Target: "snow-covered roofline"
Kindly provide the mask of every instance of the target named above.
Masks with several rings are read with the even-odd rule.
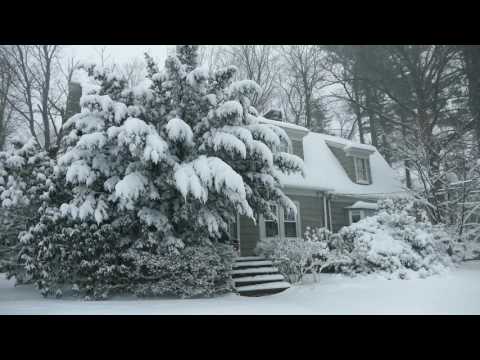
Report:
[[[276,120],[268,119],[264,117],[260,116],[259,119],[260,122],[267,123],[285,128],[295,130],[302,131],[306,133],[310,132],[307,128],[288,122],[280,121]]]
[[[377,203],[366,202],[362,201],[358,201],[353,204],[353,205],[346,207],[348,209],[364,209],[377,210],[378,208],[378,207]]]
[[[375,146],[364,144],[358,143],[351,141],[339,137],[335,137],[331,136],[332,139],[325,139],[325,142],[329,145],[341,149],[348,155],[368,155],[373,154],[376,150]]]

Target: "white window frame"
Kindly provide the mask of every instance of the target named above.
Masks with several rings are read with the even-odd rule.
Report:
[[[371,183],[369,167],[369,159],[368,157],[358,156],[353,156],[355,172],[356,182],[359,184],[367,184],[367,185]],[[362,179],[360,175],[361,166],[359,164],[360,160],[365,162],[366,178]]]
[[[265,239],[269,239],[276,238],[274,237],[267,237],[266,234],[266,229],[265,222],[268,221],[272,221],[267,219],[262,215],[260,215],[260,228],[261,238]],[[278,237],[281,235],[280,218],[279,216],[280,208],[278,205],[274,204],[275,208],[274,216],[276,216],[277,228],[277,232],[279,234],[275,237]]]
[[[278,234],[277,238],[288,239],[292,239],[301,237],[301,226],[300,205],[298,201],[293,201],[297,209],[296,220],[296,237],[285,237],[285,223],[284,210],[281,206],[275,205],[276,207],[277,224],[278,228]],[[266,234],[265,219],[263,215],[260,215],[259,220],[260,236],[260,240],[271,239],[272,237],[267,238]]]
[[[352,217],[354,212],[358,212],[360,215],[360,220],[364,219],[366,216],[365,211],[360,209],[350,209],[349,211],[348,209],[349,217],[349,224],[352,225],[354,223]]]

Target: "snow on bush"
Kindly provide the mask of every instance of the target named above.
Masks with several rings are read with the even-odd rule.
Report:
[[[316,273],[320,265],[324,263],[328,255],[328,247],[326,241],[317,241],[309,239],[295,238],[296,239],[274,238],[259,241],[256,250],[257,254],[273,259],[274,263],[278,267],[280,272],[292,283],[297,283],[303,280],[306,273],[311,272]]]
[[[47,296],[64,283],[75,282],[80,290],[98,298],[116,288],[133,293],[162,294],[162,289],[171,289],[171,293],[181,296],[212,293],[226,289],[230,257],[220,247],[229,247],[228,224],[239,214],[252,218],[267,211],[273,201],[289,208],[294,206],[281,190],[279,173],[303,172],[303,163],[299,157],[280,155],[278,145],[285,138],[280,128],[261,126],[249,99],[256,94],[258,87],[251,81],[234,82],[235,69],[231,67],[211,73],[197,65],[197,46],[177,46],[177,53],[167,58],[164,69],[160,70],[151,57],[147,56],[147,79],[134,89],[127,88],[127,82],[119,75],[97,67],[89,67],[90,84],[81,99],[82,111],[67,121],[64,129],[66,133],[55,171],[66,181],[66,188],[73,195],[60,203],[49,203],[49,213],[26,235],[22,260],[32,277]],[[134,239],[123,243],[121,239],[131,238],[130,228],[118,225],[124,218],[135,225]],[[70,233],[80,237],[82,246],[74,247],[62,238],[75,239]],[[148,276],[137,270],[143,267],[157,270]],[[21,159],[10,158],[16,167],[21,166]],[[124,286],[126,268],[130,286]],[[51,227],[51,232],[42,231],[46,227]],[[125,260],[124,254],[132,255]]]
[[[18,281],[22,282],[23,272],[18,263],[17,254],[19,246],[18,237],[21,231],[25,231],[30,226],[36,223],[40,218],[40,210],[50,201],[55,201],[62,192],[62,187],[54,173],[55,161],[32,140],[24,144],[17,143],[12,149],[0,153],[0,247],[1,261],[0,272],[7,272],[7,276],[16,276]]]
[[[385,274],[389,277],[409,278],[415,276],[424,277],[445,271],[452,265],[452,261],[447,251],[449,243],[448,235],[441,226],[434,226],[427,222],[419,222],[410,214],[413,207],[411,203],[405,200],[389,200],[379,202],[379,213],[342,229],[338,233],[343,242],[343,251],[351,260],[349,264],[341,267],[342,271],[349,273],[368,273],[377,272]]]
[[[377,273],[389,278],[407,279],[417,277],[421,278],[447,271],[453,264],[450,237],[443,225],[432,225],[428,222],[417,221],[415,215],[419,208],[409,199],[398,198],[380,201],[378,214],[364,219],[340,230],[336,235],[324,228],[307,228],[304,237],[299,239],[271,239],[263,240],[257,245],[256,252],[272,259],[277,263],[280,271],[293,283],[301,281],[306,273],[312,273],[315,281],[318,273],[324,271],[340,272],[351,275]]]
[[[109,224],[97,224],[80,223],[64,218],[54,210],[47,210],[39,223],[20,235],[21,241],[24,245],[19,255],[30,277],[29,280],[34,282],[43,296],[82,296],[86,299],[97,300],[105,299],[113,295],[130,293],[140,296],[175,296],[184,297],[207,296],[230,290],[231,284],[229,279],[233,254],[231,246],[223,244],[197,244],[193,246],[184,247],[173,239],[166,241],[159,247],[155,247],[155,239],[150,239],[150,246],[146,245],[137,235],[143,231],[142,226],[134,217],[126,215]]]
[[[317,279],[317,274],[327,269],[336,269],[346,264],[350,263],[350,258],[343,253],[343,249],[340,236],[331,233],[327,228],[315,228],[307,227],[303,238],[274,238],[263,240],[257,245],[256,252],[258,254],[273,259],[282,274],[287,277],[291,283],[297,283],[303,280],[307,273],[311,273],[315,282]]]

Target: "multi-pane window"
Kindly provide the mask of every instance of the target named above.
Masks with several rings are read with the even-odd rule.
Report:
[[[279,232],[278,220],[277,213],[277,206],[273,205],[271,205],[271,211],[274,215],[273,216],[265,215],[264,219],[265,229],[265,235],[267,238],[276,237],[278,236]]]
[[[368,184],[370,183],[369,174],[368,163],[368,159],[366,158],[354,157],[356,177],[357,183]]]
[[[291,209],[287,210],[284,210],[284,236],[287,238],[292,237],[297,237],[297,214]]]
[[[263,228],[261,231],[263,237],[268,238],[278,237],[285,238],[295,238],[299,236],[299,231],[300,227],[299,220],[299,207],[298,203],[295,203],[297,211],[284,209],[278,206],[272,205],[271,208],[272,212],[275,216],[264,215],[263,220]]]

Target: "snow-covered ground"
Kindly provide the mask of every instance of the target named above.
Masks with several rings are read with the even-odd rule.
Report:
[[[74,299],[59,300],[42,298],[32,286],[13,286],[13,281],[8,281],[0,274],[0,314],[480,314],[480,261],[472,261],[463,264],[449,274],[434,276],[426,279],[406,280],[387,280],[373,277],[347,278],[343,276],[322,274],[318,282],[293,287],[280,294],[257,298],[242,297],[232,294],[210,299],[179,300],[175,299],[149,299],[123,298],[97,302],[90,302]]]

